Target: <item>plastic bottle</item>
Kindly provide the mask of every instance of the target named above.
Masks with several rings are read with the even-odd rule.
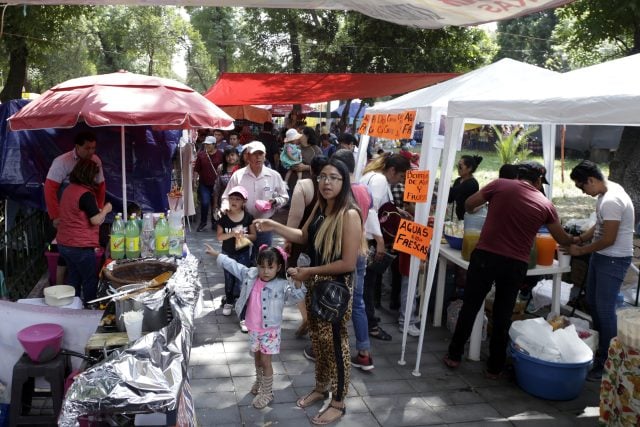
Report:
[[[110,245],[110,251],[112,259],[123,259],[125,256],[125,227],[120,212],[116,216],[111,228]]]
[[[159,257],[160,256],[165,256],[169,254],[169,229],[167,221],[164,214],[165,213],[161,213],[157,223],[155,227],[155,255]]]
[[[175,256],[179,258],[182,257],[183,227],[182,224],[182,217],[178,214],[174,213],[169,215],[169,255]]]
[[[125,227],[125,254],[127,259],[134,259],[140,257],[140,231],[136,222],[134,215],[132,215],[127,223]]]
[[[154,234],[153,218],[151,213],[144,213],[143,216],[141,238],[141,257],[152,257],[154,254],[155,243],[154,238]]]
[[[475,213],[466,213],[464,219],[464,230],[461,255],[464,260],[469,261],[471,254],[475,248],[480,236],[480,234],[486,218],[486,208],[483,208]]]
[[[541,227],[536,237],[537,263],[544,266],[549,266],[553,264],[557,243],[554,239],[549,233],[546,227]]]

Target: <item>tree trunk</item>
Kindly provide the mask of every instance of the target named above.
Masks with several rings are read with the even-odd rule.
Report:
[[[610,173],[609,178],[613,181],[623,186],[633,202],[635,211],[635,223],[637,224],[640,217],[640,169],[638,166],[640,163],[640,127],[634,127],[626,126],[622,134],[620,144],[610,165]]]
[[[299,43],[298,38],[299,38],[298,27],[295,12],[290,11],[288,15],[288,20],[289,40],[291,52],[292,60],[292,69],[294,73],[302,73],[301,56]]]
[[[3,89],[0,93],[0,101],[3,103],[13,99],[20,99],[22,95],[22,89],[25,84],[27,72],[27,67],[28,49],[24,38],[19,37],[17,38],[12,38],[10,42],[7,40],[5,45],[10,46],[9,65],[8,75]]]

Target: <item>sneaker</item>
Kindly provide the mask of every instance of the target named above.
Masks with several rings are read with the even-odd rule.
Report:
[[[198,232],[202,232],[205,229],[207,224],[205,223],[201,223],[198,227],[196,231]]]
[[[232,312],[233,306],[232,304],[227,304],[225,303],[223,307],[222,314],[225,316],[230,316]]]
[[[242,333],[248,333],[248,327],[247,329],[245,320],[241,320],[240,323],[240,328]]]
[[[351,366],[359,368],[364,371],[371,371],[374,367],[373,360],[370,355],[364,356],[358,352],[358,353],[351,358]]]
[[[313,349],[311,345],[309,345],[304,348],[303,353],[305,358],[314,362],[316,361],[315,355],[313,351]]]
[[[408,329],[408,335],[414,337],[419,337],[420,335],[420,329],[415,325],[410,325]],[[399,325],[399,331],[402,332],[404,331],[404,327],[403,325]]]

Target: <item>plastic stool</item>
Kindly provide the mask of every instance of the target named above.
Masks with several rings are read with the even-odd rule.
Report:
[[[57,425],[57,419],[61,409],[64,396],[64,383],[69,370],[69,357],[59,354],[53,359],[47,362],[39,363],[34,362],[24,353],[19,361],[14,365],[11,396],[10,427],[22,424],[32,425],[37,424],[44,424]],[[54,415],[29,415],[33,397],[52,397]],[[43,377],[50,383],[50,392],[35,392],[35,381],[36,377]]]

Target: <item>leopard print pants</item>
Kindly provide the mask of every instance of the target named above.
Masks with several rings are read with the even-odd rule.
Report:
[[[310,314],[308,320],[309,331],[313,349],[316,359],[315,369],[316,385],[316,390],[325,391],[330,389],[336,401],[342,401],[347,394],[350,376],[351,362],[347,324],[351,317],[352,307],[351,299],[345,316],[339,321],[333,324],[317,318]],[[311,282],[305,300],[307,311],[311,314],[311,294],[314,290]],[[353,296],[352,275],[345,275],[345,283]],[[319,277],[318,280],[331,279],[331,277]]]

